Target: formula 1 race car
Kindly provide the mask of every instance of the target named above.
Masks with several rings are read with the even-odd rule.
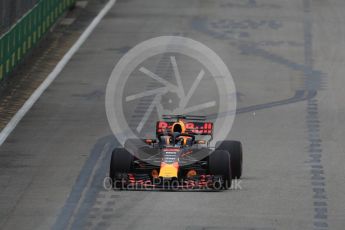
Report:
[[[230,188],[232,179],[239,179],[242,174],[242,147],[241,142],[226,140],[217,142],[215,147],[212,148],[209,146],[213,136],[213,123],[206,121],[206,117],[202,116],[170,115],[164,115],[162,121],[158,121],[156,127],[156,139],[130,139],[126,141],[123,148],[117,148],[112,152],[109,176],[115,189],[207,189],[218,190]]]

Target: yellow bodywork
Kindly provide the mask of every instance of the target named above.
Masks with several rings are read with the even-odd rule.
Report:
[[[161,163],[161,169],[160,167],[159,177],[168,178],[177,177],[178,173],[178,163],[174,162],[176,163],[171,164],[163,163]]]

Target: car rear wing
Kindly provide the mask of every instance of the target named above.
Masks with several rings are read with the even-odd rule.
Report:
[[[207,135],[212,136],[213,132],[213,123],[211,122],[190,121],[189,121],[184,121],[185,127],[185,132],[186,134],[195,135]],[[156,125],[156,135],[159,136],[165,134],[172,134],[172,126],[177,122],[173,121],[158,121]]]

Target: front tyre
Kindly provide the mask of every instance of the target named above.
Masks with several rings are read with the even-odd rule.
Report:
[[[235,141],[226,140],[222,141],[218,141],[216,144],[216,149],[219,150],[224,150],[229,152],[231,160],[231,164],[232,176],[235,179],[240,179],[242,175],[243,156],[242,149],[242,145],[240,141]]]
[[[230,156],[228,152],[223,150],[214,150],[209,157],[209,171],[211,175],[220,175],[223,177],[223,181],[222,188],[226,190],[230,188],[231,186],[232,175],[231,174],[231,165]]]
[[[123,174],[126,174],[130,172],[133,160],[133,155],[130,154],[126,149],[122,148],[115,148],[112,153],[110,164],[110,166],[109,177],[112,179],[114,188],[121,188],[122,182],[121,178]]]

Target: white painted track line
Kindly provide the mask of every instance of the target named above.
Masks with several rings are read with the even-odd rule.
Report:
[[[43,93],[51,84],[57,77],[72,57],[86,40],[102,19],[113,6],[116,2],[116,0],[109,0],[109,1],[94,19],[81,35],[79,38],[64,56],[55,67],[54,69],[47,77],[43,82],[34,92],[12,118],[10,121],[0,133],[0,147],[25,115],[28,112]]]

